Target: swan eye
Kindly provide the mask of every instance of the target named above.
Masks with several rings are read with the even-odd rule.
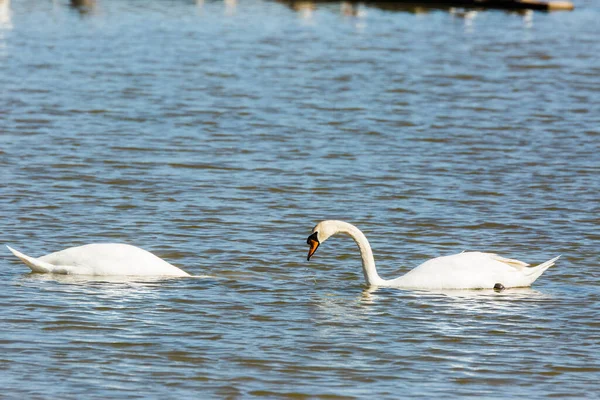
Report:
[[[307,239],[307,244],[311,245],[311,241],[317,241],[315,242],[319,243],[318,236],[318,232],[313,232]]]

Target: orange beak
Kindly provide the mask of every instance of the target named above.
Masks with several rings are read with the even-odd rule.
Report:
[[[319,242],[317,241],[312,240],[308,242],[309,246],[310,246],[307,258],[307,260],[308,262],[317,249],[319,245]]]
[[[315,252],[319,246],[319,242],[317,238],[318,233],[316,232],[309,236],[307,240],[307,244],[309,245],[309,250],[307,258],[308,262],[312,256]]]

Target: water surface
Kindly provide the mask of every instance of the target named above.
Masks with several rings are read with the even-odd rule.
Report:
[[[195,275],[209,278],[147,280],[33,275],[5,249],[0,262],[0,387],[5,398],[173,398],[326,397],[331,398],[598,397],[600,376],[599,272],[600,114],[600,9],[594,1],[576,1],[576,11],[564,13],[515,13],[453,9],[391,9],[366,6],[258,1],[101,1],[77,8],[65,2],[2,1],[0,8],[0,241],[33,256],[91,242],[124,242],[143,247]],[[432,293],[389,289],[369,290],[364,286],[357,249],[348,238],[331,238],[307,264],[305,239],[318,220],[343,219],[359,226],[371,241],[382,278],[393,278],[432,257],[468,250],[490,251],[536,264],[562,253],[562,258],[529,289]]]

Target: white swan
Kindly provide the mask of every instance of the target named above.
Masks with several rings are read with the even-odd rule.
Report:
[[[28,266],[34,272],[73,275],[118,276],[166,276],[175,277],[190,276],[189,274],[147,251],[137,247],[125,244],[107,243],[91,244],[70,248],[43,256],[39,258],[34,258],[21,253],[7,246],[10,251]]]
[[[364,234],[356,227],[346,222],[333,220],[326,220],[317,224],[306,241],[310,247],[307,259],[308,261],[320,245],[331,236],[338,233],[346,234],[352,237],[360,249],[363,271],[367,285],[395,287],[411,289],[428,289],[432,290],[449,289],[473,289],[523,287],[529,286],[547,269],[553,265],[559,256],[534,267],[529,267],[526,263],[516,260],[501,257],[495,254],[478,252],[465,252],[458,254],[431,259],[420,265],[399,278],[388,280],[382,279],[377,272],[372,251],[368,241]]]

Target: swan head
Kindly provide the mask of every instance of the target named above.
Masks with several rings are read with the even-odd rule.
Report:
[[[307,243],[309,246],[309,250],[307,258],[308,262],[312,256],[316,251],[320,244],[324,242],[331,236],[338,232],[339,228],[337,222],[339,221],[327,220],[319,223],[314,227],[311,234],[307,239]]]

